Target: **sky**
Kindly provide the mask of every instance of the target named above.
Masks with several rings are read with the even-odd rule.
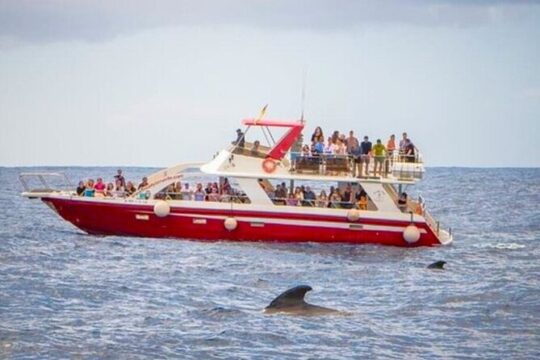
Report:
[[[540,1],[384,0],[380,1],[298,0],[164,0],[160,1],[0,0],[0,166],[78,165],[83,166],[170,166],[181,162],[206,161],[232,141],[242,119],[256,117],[263,105],[268,104],[267,118],[290,120],[299,119],[303,110],[306,122],[305,139],[319,125],[328,136],[334,129],[385,141],[390,134],[408,133],[429,166],[498,167],[540,167]],[[251,140],[264,140],[262,134],[250,131]]]

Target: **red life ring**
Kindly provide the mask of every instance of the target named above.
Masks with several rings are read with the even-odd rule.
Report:
[[[270,158],[268,158],[263,161],[262,166],[263,170],[267,173],[273,173],[276,169],[277,165],[275,161]]]

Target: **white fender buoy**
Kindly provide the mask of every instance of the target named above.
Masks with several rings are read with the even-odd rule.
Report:
[[[350,209],[347,214],[347,219],[352,222],[353,222],[357,221],[360,217],[360,213],[359,211],[355,209]]]
[[[238,225],[238,223],[236,219],[231,217],[229,217],[225,219],[224,224],[225,228],[229,231],[232,231],[236,229]]]
[[[170,214],[170,206],[167,201],[161,200],[157,202],[156,202],[154,206],[154,212],[156,216],[161,217],[165,217]]]
[[[418,228],[414,225],[410,224],[412,225],[407,226],[404,231],[403,233],[403,237],[406,242],[410,244],[417,242],[420,238],[420,232]]]

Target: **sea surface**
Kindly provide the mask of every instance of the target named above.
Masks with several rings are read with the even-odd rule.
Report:
[[[53,358],[97,359],[349,359],[354,358],[409,359],[458,358],[487,359],[540,359],[540,169],[493,169],[429,168],[424,182],[409,191],[415,196],[421,193],[434,216],[453,231],[455,238],[451,246],[412,249],[376,246],[217,242],[89,236],[61,219],[40,201],[22,198],[18,173],[25,171],[63,171],[76,184],[77,180],[100,176],[110,180],[116,168],[0,168],[0,359]],[[310,284],[314,290],[307,295],[308,302],[345,311],[347,315],[308,317],[263,314],[262,310],[276,296],[288,288],[300,284]],[[155,169],[125,168],[126,177],[136,181]],[[448,261],[444,271],[427,270],[425,266],[437,260]]]

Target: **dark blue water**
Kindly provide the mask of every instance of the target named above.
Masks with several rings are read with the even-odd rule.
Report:
[[[250,244],[88,236],[62,220],[42,203],[21,198],[17,174],[25,169],[0,168],[0,351],[0,358],[140,358],[247,359],[444,358],[540,358],[540,169],[429,169],[425,181],[417,187],[435,216],[454,229],[454,244],[446,247],[409,249],[368,246],[254,243]],[[309,284],[315,289],[307,297],[309,302],[350,312],[348,316],[302,317],[264,315],[261,311],[279,292],[298,284]],[[67,173],[72,180],[102,175],[110,179],[116,169],[98,168],[52,168]],[[447,271],[430,271],[424,267],[439,258],[447,261]],[[139,179],[151,169],[125,169],[128,179]]]

